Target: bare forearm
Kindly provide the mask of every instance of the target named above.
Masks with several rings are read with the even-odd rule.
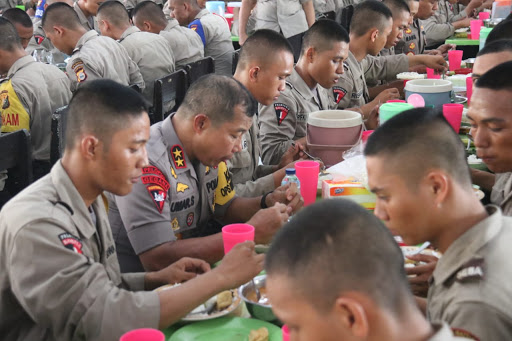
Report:
[[[483,189],[487,191],[491,191],[495,183],[495,175],[491,173],[484,171],[473,169],[471,169],[471,173],[472,181],[475,184],[479,186]]]
[[[313,2],[312,0],[302,4],[302,6],[306,16],[306,20],[309,28],[310,27],[315,23],[315,14]]]
[[[246,28],[248,21],[250,15],[252,10],[255,6],[257,1],[253,0],[243,0],[242,3],[239,15],[239,35],[246,38],[247,35]]]
[[[253,198],[248,198],[236,197],[230,205],[222,219],[223,223],[234,223],[245,222],[249,220],[257,211],[261,209],[260,204],[261,200],[261,196]]]

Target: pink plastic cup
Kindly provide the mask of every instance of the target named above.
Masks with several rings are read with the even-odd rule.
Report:
[[[242,243],[246,241],[254,241],[255,228],[251,225],[247,224],[232,224],[222,227],[222,235],[224,247],[225,255],[237,244]]]
[[[366,130],[368,131],[364,131],[362,132],[362,136],[361,138],[363,142],[366,142],[370,136],[374,131],[375,130]]]
[[[300,161],[295,164],[296,174],[299,179],[300,183],[300,188],[301,194],[304,200],[304,206],[310,205],[315,202],[316,198],[318,184],[319,168],[320,164],[315,161]]]
[[[459,133],[461,123],[463,108],[464,106],[461,104],[450,103],[448,104],[443,104],[443,114],[446,119],[450,124],[457,134],[458,133]]]
[[[478,40],[480,37],[480,30],[483,24],[483,20],[477,19],[475,19],[470,21],[470,27],[471,35],[471,39],[476,40]]]
[[[137,329],[130,331],[126,333],[121,336],[120,341],[165,341],[165,335],[160,331],[155,329],[147,328],[143,328],[141,329]]]
[[[449,67],[450,71],[454,71],[455,70],[460,69],[462,60],[463,52],[462,50],[450,50],[449,52],[448,50]]]
[[[471,77],[467,77],[466,80],[466,93],[468,106],[470,104],[471,96],[472,96],[473,84],[473,78]]]
[[[395,99],[393,100],[389,100],[385,102],[387,103],[408,103],[404,100]]]
[[[478,18],[483,21],[484,20],[488,19],[490,18],[490,14],[492,13],[489,12],[480,12]]]
[[[288,325],[283,325],[281,329],[282,329],[282,340],[285,341],[289,341],[289,330],[287,326]]]
[[[426,68],[427,74],[427,78],[430,79],[440,79],[440,74],[436,74],[435,70],[431,68]],[[460,66],[460,63],[459,64]]]

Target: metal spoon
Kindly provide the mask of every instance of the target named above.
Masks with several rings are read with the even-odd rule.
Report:
[[[423,243],[419,248],[411,252],[406,254],[406,256],[413,256],[419,254],[428,247],[430,246],[430,242],[426,241],[428,242]]]
[[[318,161],[322,165],[321,170],[320,168],[321,173],[325,173],[325,169],[326,169],[324,162],[320,159],[321,158],[315,157],[306,151],[304,150],[301,151],[306,155],[306,156],[314,161]],[[292,142],[292,146],[295,146],[295,142]]]

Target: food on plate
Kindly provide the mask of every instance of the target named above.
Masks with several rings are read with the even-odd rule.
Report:
[[[262,327],[256,330],[251,330],[249,336],[249,341],[268,341],[269,339],[269,332],[267,328],[266,327]]]
[[[220,293],[216,296],[216,300],[217,310],[222,310],[228,307],[232,304],[233,300],[233,296],[231,291],[228,290]]]
[[[418,72],[403,72],[396,75],[397,79],[402,80],[409,80],[420,79],[424,79],[425,77],[425,75],[417,73]]]
[[[252,291],[247,294],[246,297],[249,300],[256,303],[263,304],[268,304],[268,300],[266,292],[266,287],[263,287],[259,288],[260,295],[260,299],[258,301],[256,291]]]

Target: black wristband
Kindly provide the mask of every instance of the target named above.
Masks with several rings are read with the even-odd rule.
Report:
[[[268,207],[266,203],[266,199],[267,195],[268,195],[273,192],[268,192],[264,194],[261,199],[260,203],[260,207],[263,209],[269,208]]]

